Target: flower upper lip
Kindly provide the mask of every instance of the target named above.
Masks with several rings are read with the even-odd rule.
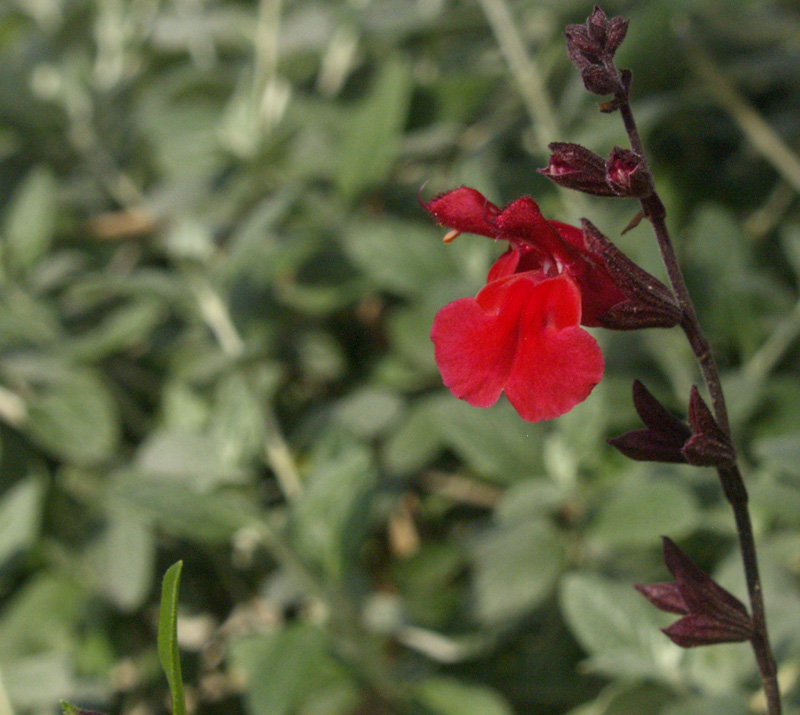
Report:
[[[588,247],[582,230],[570,225],[545,219],[536,203],[529,197],[519,198],[502,209],[489,201],[480,192],[468,187],[460,187],[421,204],[442,225],[461,233],[476,233],[500,240],[508,241],[512,249],[520,252],[519,271],[538,269],[551,276],[566,272],[577,282],[582,298],[582,324],[590,327],[602,325],[601,316],[617,305],[626,301],[627,297],[608,272],[603,258]]]

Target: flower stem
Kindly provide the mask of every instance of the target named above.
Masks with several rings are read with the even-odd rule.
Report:
[[[748,495],[739,467],[735,466],[718,470],[723,491],[733,510],[742,555],[754,629],[751,641],[766,697],[768,715],[781,715],[781,705],[776,666],[769,641],[753,531],[748,506]],[[671,285],[683,313],[681,325],[699,365],[711,398],[714,414],[720,427],[730,440],[731,432],[720,377],[713,354],[698,319],[665,222],[666,210],[654,189],[652,193],[640,200],[643,212],[652,225]],[[633,150],[641,157],[645,171],[651,174],[626,92],[617,96],[620,112]]]

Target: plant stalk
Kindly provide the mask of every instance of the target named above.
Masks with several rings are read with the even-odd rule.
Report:
[[[739,467],[735,466],[718,470],[719,478],[726,498],[732,507],[741,550],[754,630],[751,643],[764,688],[768,715],[781,715],[781,705],[776,666],[769,641],[753,531],[748,506],[748,495]],[[713,412],[720,427],[732,442],[727,410],[718,370],[713,354],[698,319],[665,222],[666,211],[654,188],[652,193],[640,200],[643,212],[652,225],[671,285],[683,313],[681,325],[699,365],[711,399]],[[641,157],[645,171],[652,177],[643,146],[632,112],[628,96],[626,92],[617,95],[619,108],[633,151]]]

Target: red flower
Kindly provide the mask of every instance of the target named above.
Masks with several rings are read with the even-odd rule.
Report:
[[[473,189],[461,187],[422,205],[439,223],[453,229],[444,239],[450,241],[464,231],[509,241],[511,247],[491,266],[486,285],[475,298],[458,299],[437,312],[431,333],[437,362],[445,384],[454,395],[476,406],[487,407],[495,402],[503,391],[524,420],[536,421],[558,417],[586,398],[603,375],[604,363],[598,344],[580,325],[597,326],[605,312],[629,299],[610,275],[601,256],[589,250],[582,230],[544,218],[532,198],[520,198],[502,210]]]

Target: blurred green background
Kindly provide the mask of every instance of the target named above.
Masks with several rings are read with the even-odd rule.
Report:
[[[592,5],[571,0],[12,0],[0,12],[0,713],[55,713],[60,697],[107,713],[166,713],[168,694],[155,649],[159,581],[168,564],[183,558],[179,631],[191,711],[232,715],[556,715],[746,715],[763,707],[752,657],[746,644],[682,651],[656,630],[671,621],[633,591],[632,583],[667,580],[658,537],[669,535],[738,595],[744,590],[732,521],[712,471],[627,462],[603,441],[638,425],[629,399],[635,377],[681,415],[698,373],[678,331],[595,332],[606,353],[607,375],[587,401],[557,422],[526,425],[504,401],[485,411],[457,402],[441,385],[428,336],[433,314],[449,300],[476,293],[500,245],[468,235],[447,247],[417,198],[467,183],[500,204],[531,193],[554,220],[589,218],[641,264],[662,276],[653,239],[645,224],[619,238],[637,208],[631,203],[559,193],[538,174],[549,141],[578,141],[604,155],[624,140],[619,117],[600,114],[565,56],[563,25],[585,20]],[[618,62],[633,69],[635,105],[688,278],[723,369],[760,546],[768,613],[789,713],[800,713],[800,300],[800,9],[795,2],[608,2],[603,9],[632,19]]]

